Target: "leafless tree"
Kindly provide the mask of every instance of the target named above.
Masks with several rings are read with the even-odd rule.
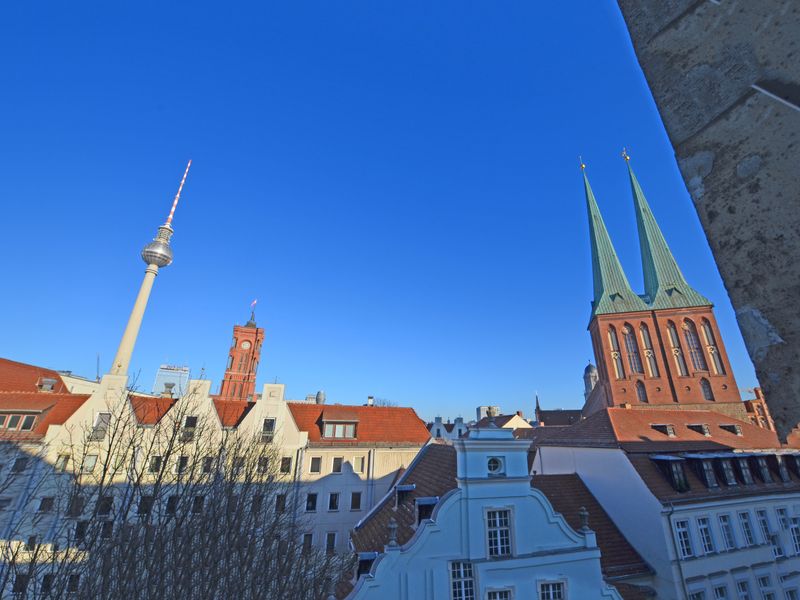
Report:
[[[137,396],[126,396],[92,426],[71,432],[68,441],[49,457],[57,456],[53,464],[40,457],[34,462],[41,473],[3,535],[3,570],[0,590],[11,590],[16,598],[159,599],[163,598],[210,599],[324,599],[350,559],[305,547],[301,540],[302,524],[296,521],[294,487],[279,474],[280,456],[268,440],[234,428],[222,429],[213,410],[204,416],[200,404],[186,397],[175,403],[154,425],[142,426],[133,409],[145,414],[156,402],[136,407]]]

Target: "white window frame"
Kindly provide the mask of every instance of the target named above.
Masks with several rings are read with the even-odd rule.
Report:
[[[513,506],[504,506],[500,507],[484,507],[484,526],[486,550],[486,557],[491,560],[511,557],[515,556],[515,541],[514,530],[515,518]],[[508,548],[509,552],[506,554],[491,555],[491,549],[489,531],[490,531],[489,522],[489,512],[508,512]],[[504,528],[500,527],[498,531]]]
[[[497,589],[491,589],[487,590],[486,596],[486,600],[514,600],[514,593],[512,588],[499,588]],[[507,594],[505,598],[500,594]]]
[[[695,558],[696,554],[694,548],[691,530],[690,520],[688,518],[684,519],[674,520],[673,529],[680,560],[681,559]],[[685,539],[683,536],[685,533]]]
[[[712,588],[713,600],[730,600],[728,585],[723,582],[718,582],[716,583],[712,583]],[[718,594],[719,590],[722,590],[722,594]]]
[[[733,551],[737,549],[738,545],[732,517],[731,513],[722,513],[716,516],[722,536],[722,541],[726,551]],[[727,520],[727,527],[723,522],[723,518]]]
[[[448,570],[450,585],[450,596],[451,600],[476,600],[477,597],[476,592],[477,587],[476,582],[474,565],[468,561],[452,561],[448,563]],[[458,577],[455,576],[454,567],[459,564]],[[463,584],[470,581],[469,589]],[[469,572],[468,576],[464,575],[467,567]],[[456,584],[461,584],[457,589]]]
[[[696,524],[699,540],[703,550],[703,553],[707,555],[716,553],[716,545],[712,528],[711,527],[711,520],[707,515],[703,515],[696,518]]]
[[[362,455],[358,456],[353,456],[353,470],[355,473],[364,474],[366,467],[366,457]]]
[[[755,536],[755,532],[753,528],[752,516],[749,511],[738,511],[737,514],[741,531],[743,536],[743,540],[746,547],[751,547],[756,545],[757,543]]]
[[[310,474],[321,474],[322,466],[322,456],[310,456],[309,471]],[[318,460],[318,469],[314,471],[314,460]]]
[[[537,598],[540,600],[550,600],[551,596],[543,596],[543,586],[550,585],[555,585],[559,584],[562,586],[563,594],[563,600],[568,600],[568,588],[566,579],[553,579],[551,580],[541,580],[537,581]]]

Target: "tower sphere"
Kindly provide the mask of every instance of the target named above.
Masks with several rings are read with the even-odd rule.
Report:
[[[173,231],[168,226],[161,226],[155,239],[144,247],[141,254],[142,258],[147,265],[155,265],[160,268],[167,266],[173,261],[173,253],[169,245],[169,240]]]

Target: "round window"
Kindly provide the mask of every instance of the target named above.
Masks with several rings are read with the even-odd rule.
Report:
[[[241,345],[241,348],[245,350],[246,350],[250,349],[251,345],[252,344],[248,341],[243,341]]]
[[[497,457],[492,457],[488,459],[487,466],[488,470],[490,474],[497,474],[502,472],[503,462],[501,458]]]

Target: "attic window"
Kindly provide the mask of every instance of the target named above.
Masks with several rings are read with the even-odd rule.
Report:
[[[674,425],[668,424],[651,424],[652,429],[659,432],[672,438],[676,437],[675,429]]]
[[[730,433],[732,433],[738,436],[742,436],[742,430],[740,425],[736,424],[721,424],[720,428]]]
[[[356,437],[356,423],[336,423],[324,422],[323,436],[324,438],[345,439],[352,439]]]
[[[52,392],[56,386],[57,380],[53,378],[41,378],[38,387],[40,391],[47,392]]]
[[[708,437],[712,436],[711,435],[709,426],[706,424],[690,424],[686,426],[691,430]]]
[[[679,492],[684,492],[690,489],[689,484],[684,469],[685,459],[671,455],[651,455],[651,459],[655,461],[664,474],[669,480],[673,488]]]
[[[359,576],[368,574],[370,572],[372,565],[378,554],[377,552],[359,552],[358,555],[358,562],[357,577]]]
[[[395,490],[396,502],[396,506],[399,506],[408,496],[412,492],[416,489],[416,484],[402,484],[396,486]]]
[[[28,415],[23,418],[20,428],[21,431],[28,431],[32,430],[36,419],[36,417],[32,415]]]
[[[431,518],[434,509],[439,499],[438,497],[420,497],[415,499],[417,514],[417,524],[420,524],[423,520]]]

